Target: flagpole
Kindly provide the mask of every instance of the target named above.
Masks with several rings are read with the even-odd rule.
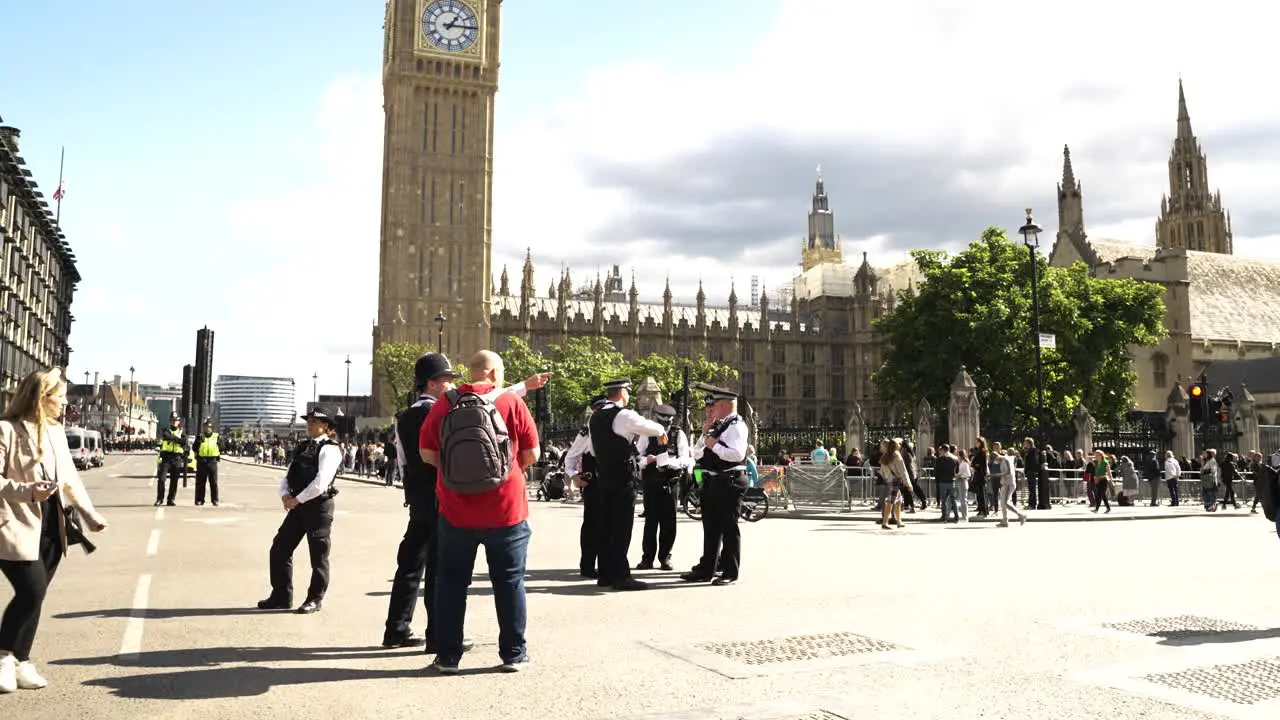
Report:
[[[65,145],[61,149],[60,167],[58,191],[58,197],[56,201],[55,222],[60,228],[60,211],[62,199],[62,193],[63,173],[65,165]]]

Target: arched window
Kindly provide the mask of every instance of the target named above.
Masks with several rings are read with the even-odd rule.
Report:
[[[1168,387],[1168,367],[1169,361],[1168,356],[1162,353],[1157,353],[1152,356],[1153,379],[1156,389],[1162,389]]]

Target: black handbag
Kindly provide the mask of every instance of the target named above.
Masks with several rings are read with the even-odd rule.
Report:
[[[84,551],[86,555],[91,554],[96,551],[96,547],[88,538],[84,530],[78,510],[74,506],[66,505],[59,498],[55,501],[63,514],[65,533],[68,546],[80,545]],[[51,482],[44,467],[43,463],[38,463],[41,475],[45,482]]]

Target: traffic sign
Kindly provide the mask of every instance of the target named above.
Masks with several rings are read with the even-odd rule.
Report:
[[[1039,333],[1039,347],[1047,349],[1056,349],[1056,335],[1049,333]]]

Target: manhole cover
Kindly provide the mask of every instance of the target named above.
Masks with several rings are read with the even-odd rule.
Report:
[[[742,664],[755,666],[768,664],[815,660],[897,650],[903,649],[894,644],[851,633],[833,633],[827,634],[796,636],[771,640],[705,643],[697,646],[699,649]],[[825,716],[815,715],[820,719]]]
[[[1245,632],[1259,630],[1256,626],[1206,617],[1190,615],[1160,617],[1104,624],[1107,629],[1138,634],[1154,637],[1175,638],[1220,633]]]
[[[787,719],[788,720],[848,720],[843,716],[823,710],[817,711]]]
[[[1280,698],[1280,657],[1254,660],[1237,664],[1202,667],[1175,672],[1149,675],[1141,679],[1171,688],[1241,705],[1252,705]]]

